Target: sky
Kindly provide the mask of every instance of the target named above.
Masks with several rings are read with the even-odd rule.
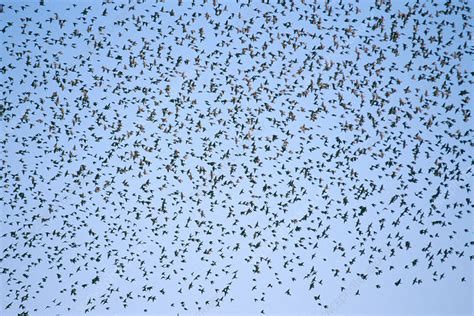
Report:
[[[472,262],[472,147],[469,92],[472,87],[470,2],[366,1],[317,2],[307,1],[184,1],[180,2],[106,1],[45,1],[43,6],[39,1],[5,1],[0,17],[2,82],[1,133],[2,144],[1,285],[1,314],[57,315],[136,315],[293,314],[310,315],[471,315],[473,311]]]

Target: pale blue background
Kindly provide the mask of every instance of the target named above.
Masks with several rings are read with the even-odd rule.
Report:
[[[180,129],[176,136],[162,133],[152,122],[146,120],[146,114],[137,114],[138,103],[145,95],[140,91],[126,93],[129,102],[127,109],[116,102],[126,94],[122,91],[120,97],[111,92],[112,88],[105,92],[100,88],[93,88],[94,75],[108,77],[113,85],[119,80],[104,72],[102,66],[112,69],[123,66],[112,58],[105,58],[110,49],[113,55],[123,55],[123,64],[128,64],[128,54],[138,54],[142,44],[141,37],[158,40],[151,44],[154,52],[158,47],[158,41],[163,44],[162,58],[155,57],[158,63],[173,68],[178,55],[193,61],[197,54],[186,45],[178,46],[174,37],[181,34],[180,27],[173,22],[183,12],[210,12],[211,18],[225,24],[225,18],[229,12],[239,13],[248,19],[254,17],[253,32],[258,32],[260,25],[266,22],[257,9],[268,10],[267,6],[260,3],[254,3],[249,7],[225,1],[228,11],[219,17],[214,16],[214,9],[208,4],[188,10],[189,2],[184,1],[184,6],[178,7],[175,2],[157,5],[176,11],[175,18],[165,14],[161,14],[159,26],[150,22],[149,26],[159,27],[165,32],[176,26],[176,31],[167,37],[157,35],[156,29],[137,32],[130,24],[128,33],[123,28],[113,25],[113,21],[140,14],[149,15],[158,10],[150,4],[137,4],[135,10],[131,11],[125,9],[118,12],[113,10],[114,5],[108,4],[108,16],[101,16],[103,8],[91,1],[78,1],[76,7],[72,7],[70,1],[46,1],[46,6],[38,7],[38,1],[6,1],[0,24],[1,29],[9,22],[14,24],[1,34],[2,44],[2,66],[13,65],[14,69],[10,70],[3,76],[2,81],[7,82],[10,75],[15,83],[9,87],[12,91],[3,96],[7,109],[5,114],[9,119],[3,122],[2,138],[7,139],[4,148],[3,167],[6,173],[5,178],[9,180],[10,186],[5,186],[3,198],[2,233],[10,233],[9,221],[31,219],[32,214],[48,215],[48,209],[33,198],[37,193],[30,191],[25,193],[28,197],[28,204],[18,203],[13,210],[11,200],[15,193],[11,185],[15,174],[20,174],[24,170],[28,170],[27,174],[21,177],[20,183],[25,187],[31,184],[30,174],[36,169],[37,190],[61,214],[69,214],[73,209],[71,204],[80,203],[79,192],[86,194],[86,211],[94,212],[98,206],[101,213],[108,217],[107,222],[115,222],[119,225],[128,225],[123,218],[134,219],[132,215],[113,219],[111,204],[105,202],[100,194],[94,194],[95,183],[73,184],[70,174],[67,181],[61,179],[67,169],[71,173],[76,172],[81,164],[87,165],[88,170],[95,170],[100,167],[105,174],[116,174],[116,166],[124,167],[129,165],[116,157],[130,151],[134,141],[138,140],[152,146],[154,138],[161,138],[159,157],[152,157],[152,176],[164,175],[163,169],[176,148],[183,154],[192,150],[198,155],[203,153],[204,136],[212,140],[222,127],[210,124],[213,119],[206,116],[199,118],[198,113],[207,114],[208,101],[211,107],[216,96],[199,88],[189,95],[198,100],[197,109],[184,109],[180,115],[179,123],[188,123],[183,119],[188,113],[195,121],[202,120],[207,128],[207,132],[194,132],[188,135],[186,128]],[[115,275],[112,259],[106,260],[107,250],[100,249],[89,252],[81,244],[91,239],[87,232],[91,228],[100,235],[107,227],[104,222],[93,216],[88,217],[88,228],[79,229],[75,236],[68,235],[66,239],[80,245],[78,251],[88,256],[95,256],[102,254],[101,262],[93,266],[99,269],[106,268],[105,272],[100,274],[101,282],[84,290],[78,289],[77,303],[70,305],[69,286],[64,294],[57,293],[64,287],[70,285],[69,279],[59,284],[55,276],[57,271],[44,260],[40,266],[29,272],[30,278],[21,282],[32,285],[30,298],[42,276],[48,275],[49,279],[47,286],[37,294],[36,300],[27,302],[28,309],[37,308],[40,315],[66,314],[65,306],[71,306],[73,314],[81,314],[87,302],[91,297],[96,299],[97,310],[96,315],[101,315],[107,311],[99,308],[99,296],[105,293],[110,282],[121,289],[120,296],[132,291],[134,295],[138,294],[144,284],[154,285],[153,294],[157,296],[157,300],[154,304],[146,303],[139,299],[129,300],[127,310],[122,309],[117,296],[109,300],[110,313],[119,315],[124,314],[140,314],[145,307],[153,314],[170,314],[183,313],[182,309],[169,307],[172,301],[179,305],[179,301],[186,300],[190,314],[206,314],[229,313],[252,314],[264,309],[267,314],[322,314],[326,313],[313,301],[313,295],[321,294],[325,304],[329,304],[331,313],[345,315],[363,314],[386,315],[471,315],[473,310],[472,273],[472,264],[469,260],[472,250],[464,245],[472,240],[472,233],[464,233],[463,229],[472,229],[472,216],[465,215],[461,220],[448,213],[447,218],[454,223],[448,230],[429,226],[430,232],[437,231],[442,235],[437,241],[436,247],[453,247],[457,250],[464,250],[465,254],[462,259],[451,257],[445,265],[435,265],[439,273],[446,272],[445,279],[435,282],[430,281],[433,270],[426,272],[426,264],[420,262],[416,268],[404,271],[403,267],[415,258],[423,256],[418,250],[431,240],[427,237],[420,238],[417,229],[413,228],[405,234],[412,243],[412,250],[400,253],[385,262],[374,260],[384,271],[380,276],[373,276],[373,266],[369,266],[366,260],[361,260],[352,268],[353,272],[344,285],[348,291],[347,296],[340,296],[339,283],[331,284],[331,269],[340,259],[339,255],[332,252],[332,239],[327,239],[325,244],[320,240],[321,246],[316,261],[310,261],[311,252],[291,249],[300,255],[304,263],[304,269],[299,269],[295,263],[295,275],[299,280],[293,283],[290,278],[278,264],[285,253],[260,248],[258,256],[273,258],[275,269],[268,271],[261,265],[262,272],[259,276],[258,293],[264,290],[267,294],[265,303],[254,304],[253,299],[258,294],[249,291],[252,285],[252,266],[243,260],[250,252],[237,255],[233,258],[220,259],[216,252],[209,257],[219,263],[215,269],[231,264],[230,271],[239,270],[239,276],[232,285],[231,296],[236,300],[231,302],[226,298],[219,309],[210,304],[199,313],[192,307],[195,300],[204,300],[197,291],[197,281],[192,292],[187,291],[188,280],[179,286],[177,277],[170,281],[161,281],[158,268],[155,281],[144,282],[140,279],[142,274],[136,261],[129,265],[126,275],[139,281],[131,284]],[[135,135],[127,141],[129,148],[120,148],[108,162],[101,165],[94,155],[102,155],[113,147],[109,132],[98,126],[92,115],[94,108],[81,108],[75,99],[81,94],[78,88],[83,84],[89,85],[89,97],[91,102],[98,102],[98,107],[102,110],[105,104],[111,104],[111,109],[105,111],[104,124],[111,124],[114,120],[114,110],[119,116],[128,115],[122,122],[124,131],[137,129],[135,125],[139,123],[145,127],[146,140],[140,135]],[[26,70],[32,70],[40,82],[45,62],[38,69],[26,64],[25,56],[13,56],[6,50],[13,45],[16,52],[29,50],[31,55],[36,55],[48,59],[51,63],[56,53],[58,63],[71,66],[75,64],[79,73],[66,72],[58,69],[59,79],[72,80],[79,77],[83,82],[71,92],[63,91],[60,95],[60,104],[68,109],[65,121],[59,120],[60,114],[59,107],[54,104],[54,100],[47,99],[53,91],[61,92],[57,83],[53,81],[54,70],[50,69],[44,86],[36,89],[32,89],[33,74],[29,74],[24,83],[20,82]],[[177,77],[156,78],[156,73],[147,71],[137,79],[128,80],[125,87],[131,89],[137,85],[149,87],[151,90],[146,97],[155,96],[157,115],[161,117],[161,107],[165,106],[174,112],[174,105],[169,102],[170,98],[178,97],[182,85],[185,79]],[[346,120],[354,120],[354,116],[332,117],[332,113],[339,115],[343,112],[341,108],[333,107],[325,101],[330,113],[320,117],[317,121],[313,122],[301,115],[296,122],[290,123],[289,128],[296,134],[303,122],[306,126],[313,127],[315,137],[311,142],[311,146],[323,146],[323,135],[327,136],[330,144],[335,144],[335,136],[350,141],[350,135],[340,133],[337,127]],[[216,49],[219,53],[209,58],[222,63],[229,53],[233,54],[248,46],[249,42],[242,43],[239,38],[242,34],[231,32],[229,36],[215,36],[211,26],[201,17],[187,28],[197,30],[203,26],[206,35],[205,39],[197,44],[199,50],[203,50],[202,56],[210,54]],[[426,81],[420,82],[411,78],[412,73],[429,75],[432,70],[403,74],[400,70],[411,59],[411,54],[404,52],[396,59],[388,51],[389,43],[377,41],[386,55],[386,69],[377,77],[373,73],[370,80],[381,80],[386,83],[392,76],[400,79],[402,83],[392,97],[393,101],[405,96],[401,88],[408,86],[413,90],[417,88],[429,90]],[[372,171],[368,168],[373,162],[368,155],[351,165],[358,172],[361,179],[374,180],[385,187],[385,191],[374,198],[364,201],[350,200],[348,208],[385,200],[385,205],[369,210],[370,214],[365,217],[366,225],[372,220],[377,221],[380,217],[377,210],[382,212],[391,197],[397,190],[398,183],[390,178],[377,179],[380,171]],[[286,59],[295,59],[300,63],[312,47],[321,43],[330,47],[332,39],[331,34],[318,33],[316,26],[298,19],[298,13],[285,11],[285,16],[279,15],[278,27],[283,30],[285,22],[291,22],[293,28],[301,28],[322,36],[321,41],[317,38],[308,43],[308,49],[300,48],[294,52],[290,45],[283,53]],[[422,137],[427,141],[435,142],[434,134],[443,133],[444,126],[433,127],[433,131],[428,131],[419,120],[410,121],[410,130],[403,130],[400,125],[390,129],[411,144],[399,156],[386,152],[389,157],[393,156],[396,162],[408,165],[412,158],[413,137],[419,130]],[[448,138],[452,145],[456,144],[466,151],[457,161],[461,171],[466,172],[464,181],[448,183],[450,198],[443,202],[437,201],[438,208],[443,209],[443,203],[465,202],[466,191],[459,188],[460,183],[472,183],[470,171],[473,152],[469,146]],[[175,180],[169,173],[167,179],[154,180],[149,186],[155,190],[153,206],[157,208],[161,205],[161,197],[178,189],[186,195],[196,191],[184,173],[182,183]],[[43,245],[38,244],[35,249],[24,247],[20,243],[12,254],[26,252],[31,254],[34,258],[44,258],[47,251],[44,247],[66,247],[63,263],[66,270],[58,270],[67,279],[68,270],[67,264],[74,254],[62,240],[56,239]],[[177,258],[173,264],[174,269],[184,268],[186,278],[192,272],[204,274],[210,267],[199,260],[202,253],[197,254],[190,248],[186,256],[187,263],[179,263]],[[199,85],[208,84],[211,79],[225,84],[226,80],[216,75],[209,66],[198,69],[192,61],[189,65],[180,64],[179,70],[192,77],[195,71],[201,71]],[[271,90],[279,90],[284,83],[283,76],[277,75],[282,68],[281,56],[269,70],[277,73],[272,79],[267,73],[253,80],[253,88],[268,80],[267,86]],[[254,61],[244,54],[239,65],[234,58],[226,70],[226,75],[235,75],[235,81],[247,89],[245,80],[238,70],[251,68]],[[298,101],[298,106],[310,110],[323,99],[329,100],[334,97],[331,89],[323,91],[316,99],[312,96],[304,97],[296,97],[296,93],[290,94],[290,99]],[[280,216],[288,221],[304,213],[310,203],[317,205],[324,202],[318,197],[312,200],[307,196],[290,207],[292,211]],[[231,150],[233,157],[233,164],[243,162],[250,165],[249,158],[239,153],[245,153],[240,143],[236,144],[233,139],[222,139],[221,150]],[[224,201],[226,193],[233,195],[232,204],[237,212],[244,208],[235,204],[238,202],[253,199],[247,191],[241,196],[235,196],[242,188],[247,189],[249,182],[244,180],[236,190],[227,189],[217,195]],[[354,228],[354,223],[344,224],[333,221],[331,235],[339,241],[351,241],[353,236],[346,231]],[[318,278],[324,278],[324,286],[309,293],[307,280],[301,280],[313,264],[318,270]],[[58,155],[52,151],[55,142],[67,152],[76,146],[75,157],[71,163],[64,163],[64,167],[58,169]],[[142,253],[145,249],[157,253],[161,250],[151,242],[146,245],[133,245],[130,250],[139,255],[152,267],[154,255]],[[33,234],[62,230],[62,220],[58,218],[50,221],[49,226],[44,226],[36,222],[30,230]],[[301,167],[304,160],[310,158],[314,161],[323,160],[322,153],[316,150],[310,153],[306,151],[302,156],[302,160],[293,160],[285,163],[287,168]],[[130,193],[137,192],[145,180],[124,175],[117,175],[115,182],[118,187],[123,180],[128,180]],[[221,223],[230,230],[239,228],[229,226],[234,220],[225,219],[227,211],[219,213],[217,206],[215,213],[208,213],[206,218],[216,223]],[[253,132],[255,136],[280,134],[280,130],[262,117],[260,123],[261,129]],[[419,183],[410,187],[409,195],[427,186],[432,195],[437,187],[443,181],[433,176],[429,187],[422,177]],[[466,81],[463,87],[457,85],[452,73],[452,95],[447,101],[457,104],[460,102],[459,91],[473,87]],[[451,133],[457,130],[464,132],[470,130],[470,123],[462,121],[462,113],[448,113],[457,120],[450,129]],[[355,53],[351,56],[343,56],[318,49],[318,58],[336,61],[346,59],[355,61]],[[429,158],[425,158],[423,150],[416,164],[416,168],[428,168],[433,162],[437,155],[443,155],[443,151],[438,151]],[[26,269],[28,261],[21,262],[10,258],[0,263],[0,267],[21,270]],[[456,33],[461,32],[462,22],[458,14],[435,18],[436,23],[443,21],[455,23]],[[230,126],[226,133],[233,138],[237,134],[241,139],[247,132],[247,123],[242,117],[240,123],[245,128]],[[71,280],[87,283],[95,276],[95,271],[91,269],[74,275]],[[54,43],[47,44],[46,38],[59,38],[64,34],[71,34],[76,27],[84,35],[80,38],[63,36],[64,44]],[[241,225],[248,224],[253,225],[257,222],[263,226],[266,219],[263,215],[255,214],[241,219]],[[128,244],[117,237],[112,240],[112,248],[118,249],[119,255],[127,255]],[[48,132],[44,132],[45,122],[55,121],[60,129],[52,139],[47,139]],[[451,65],[449,64],[443,68],[436,59],[425,60],[419,56],[414,62],[414,70],[418,65],[434,63],[440,70],[447,71]],[[159,242],[169,249],[181,249],[180,244],[172,244],[172,233],[160,237]],[[12,300],[6,297],[9,290],[19,290],[10,286],[0,286],[2,309]],[[94,43],[86,41],[92,34],[98,42],[106,39],[105,45],[117,45],[118,49],[111,47],[99,50],[94,48]],[[288,105],[283,98],[270,103],[278,110],[269,115],[279,119],[279,109],[287,109]],[[454,35],[452,48],[447,48],[447,52],[454,52],[454,48],[467,41],[446,30],[443,36],[448,37]],[[74,114],[82,119],[73,127],[74,135],[70,140],[64,131],[66,123],[71,128]],[[281,287],[275,286],[271,289],[266,288],[266,284],[274,281],[272,272],[279,272],[283,282]],[[471,63],[472,59],[465,55],[457,63],[461,69],[472,71]],[[416,203],[415,209],[429,209],[428,197],[423,200],[407,200],[408,204]],[[177,225],[184,226],[190,213],[184,213],[177,218],[169,229],[173,231]],[[356,20],[352,25],[361,34],[372,36],[370,29]],[[313,189],[320,193],[321,188],[311,185],[308,180],[301,179],[297,184],[298,188]],[[378,54],[368,55],[362,54],[359,71],[363,71],[363,65],[377,58]],[[245,241],[239,236],[224,238],[224,245],[233,245],[239,241],[242,247]],[[412,45],[407,36],[411,34],[413,19],[403,28],[408,33],[398,41]],[[271,161],[266,161],[261,171],[278,177]],[[260,39],[252,44],[257,52],[263,43],[269,40],[269,34],[263,32]],[[384,237],[389,232],[385,230],[378,238],[368,246],[382,246],[387,242]],[[288,150],[299,151],[299,134],[289,141]],[[224,287],[232,275],[222,274],[216,281],[215,286]],[[190,138],[190,143],[168,146],[175,137]],[[369,273],[369,281],[358,283],[354,272]],[[428,116],[432,114],[443,120],[439,106],[434,106],[427,110]],[[36,133],[49,147],[40,147],[30,140]],[[394,1],[391,13],[406,10],[402,2]],[[242,105],[243,111],[248,106],[252,111],[259,105],[254,101],[244,100]],[[307,69],[303,69],[301,81],[308,86],[311,72]],[[277,40],[274,45],[267,48],[267,57],[271,51],[276,54],[282,49]],[[28,102],[20,102],[18,95],[25,92],[33,92]],[[170,97],[159,95],[158,91],[167,85],[171,87]],[[343,27],[344,21],[324,22],[325,27]],[[61,306],[45,310],[45,305],[53,305],[54,298],[59,298],[63,302]],[[141,204],[135,203],[133,198],[123,207],[127,210],[133,207],[144,208]],[[412,287],[411,281],[415,276],[423,278],[424,284]],[[88,147],[88,152],[80,150],[79,144],[83,134]],[[27,113],[32,126],[20,122],[27,108],[31,110]],[[86,23],[80,22],[81,12],[88,6],[93,6],[85,16]],[[336,201],[342,197],[333,185],[330,194]],[[361,2],[357,5],[362,9],[363,14],[370,14],[367,3]],[[129,75],[138,75],[141,68],[137,67],[123,72]],[[32,17],[24,30],[33,34],[21,34],[25,17]],[[42,110],[34,109],[40,98],[47,100]],[[2,249],[11,244],[12,238],[2,237]],[[390,225],[394,215],[387,212],[387,230],[394,229]],[[200,236],[203,241],[215,240],[221,236],[220,235]],[[211,288],[206,293],[206,300],[214,300],[216,296]],[[328,78],[329,72],[322,71],[321,76],[327,82],[337,82],[332,78]],[[221,152],[207,159],[217,163],[221,162]],[[346,101],[351,98],[356,105],[359,100],[347,92],[343,92]],[[199,159],[190,157],[189,164],[205,165]],[[277,234],[281,237],[288,237],[288,230],[282,227]],[[210,209],[209,198],[203,198],[202,209]],[[364,84],[361,90],[370,100],[370,89]],[[355,46],[360,43],[360,39],[353,39],[343,44]],[[138,227],[147,227],[149,221],[142,220],[136,221]],[[187,237],[188,231],[177,228],[181,239]],[[232,94],[228,86],[220,87],[227,97]],[[216,172],[225,176],[230,171],[228,166]],[[264,177],[259,177],[255,188],[262,188]],[[458,233],[452,241],[446,237],[455,229]],[[169,46],[174,61],[165,60]],[[172,198],[168,197],[169,212],[174,212]],[[228,42],[228,47],[216,47],[222,39]],[[24,146],[14,140],[18,138],[26,137],[26,142]],[[16,314],[16,307],[5,311],[1,314]],[[116,193],[111,196],[109,202],[121,200]],[[403,281],[401,286],[396,287],[392,284],[401,277]],[[374,144],[374,150],[384,150],[386,146]],[[47,183],[59,170],[63,173],[51,182]],[[60,28],[57,18],[66,20],[64,27]],[[80,60],[84,60],[84,55],[91,59],[85,64],[80,66]],[[329,182],[329,173],[323,173],[324,183]],[[331,264],[326,266],[320,257],[326,257]],[[283,295],[287,288],[291,288],[292,296]],[[368,110],[366,106],[357,111],[363,115]],[[182,295],[175,294],[180,286],[184,287]],[[163,288],[168,294],[162,297],[158,291]],[[428,10],[436,10],[432,4],[425,4]],[[138,43],[138,46],[129,46],[129,39]],[[101,35],[99,29],[103,26],[107,36]],[[277,209],[277,205],[270,200],[269,207]],[[268,154],[259,149],[260,159]],[[376,139],[375,131],[369,129],[368,133]],[[360,289],[361,296],[353,296],[356,289]],[[168,187],[161,191],[157,188],[166,183]],[[260,199],[254,201],[259,207],[264,204]],[[390,264],[398,268],[392,271],[387,271]],[[6,275],[2,273],[2,284],[6,284]],[[456,271],[450,271],[451,264],[457,265]],[[102,186],[107,177],[103,175],[100,179]],[[70,183],[69,191],[65,190],[65,182]],[[466,282],[460,283],[461,276],[468,278]],[[222,117],[228,117],[227,110],[223,110]],[[382,289],[376,289],[374,284],[382,284]],[[244,171],[239,167],[238,174],[244,176]],[[417,102],[413,95],[408,95],[411,101]],[[426,18],[415,14],[415,18],[422,20]],[[89,126],[96,126],[95,131],[88,130]],[[286,180],[277,188],[285,188]],[[10,4],[17,12],[7,9]],[[253,233],[252,229],[246,228],[249,235]],[[21,5],[29,5],[22,12]],[[89,20],[93,16],[97,16],[93,23]],[[87,33],[87,26],[91,26],[91,33]],[[19,154],[18,150],[28,150],[23,154]],[[53,16],[52,24],[46,21]],[[406,219],[402,226],[411,223]],[[20,212],[22,206],[27,216]],[[96,141],[93,136],[104,138]],[[73,20],[78,22],[77,26],[72,25]],[[316,80],[319,74],[315,74],[312,80]],[[448,165],[453,168],[454,164],[447,161]],[[11,214],[10,219],[6,219],[6,214]],[[438,97],[440,103],[447,102]],[[222,103],[216,103],[215,107],[220,107]],[[336,177],[340,177],[343,173],[336,173]],[[79,225],[79,221],[73,221],[74,225]],[[91,180],[94,176],[88,176],[87,181]],[[33,39],[42,47],[35,45]],[[243,25],[234,25],[237,29]],[[390,65],[395,66],[389,72]],[[291,257],[291,251],[285,254]],[[42,123],[35,123],[40,118]],[[59,198],[53,197],[56,192]],[[298,71],[296,67],[291,72]],[[386,104],[387,109],[392,104]],[[33,208],[33,213],[27,214]],[[120,38],[118,32],[123,33]],[[434,45],[429,49],[436,49]],[[90,67],[93,71],[87,72]],[[36,63],[32,58],[31,63]],[[409,172],[405,167],[404,172]],[[144,211],[144,216],[149,210]]]

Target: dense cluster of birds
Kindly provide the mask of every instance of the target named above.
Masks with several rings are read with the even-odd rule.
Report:
[[[10,2],[2,7],[0,29],[2,36],[1,72],[2,96],[1,116],[2,180],[1,251],[0,255],[2,310],[19,314],[123,311],[132,308],[139,312],[202,312],[235,303],[242,304],[245,296],[253,312],[266,313],[273,298],[310,297],[316,311],[325,311],[338,293],[350,291],[349,295],[364,295],[356,280],[380,289],[451,279],[470,283],[467,267],[472,259],[471,201],[472,154],[470,95],[472,75],[467,64],[472,53],[471,13],[468,1],[318,1],[236,1],[188,0],[175,2],[111,1],[96,4],[44,1],[37,3]]]

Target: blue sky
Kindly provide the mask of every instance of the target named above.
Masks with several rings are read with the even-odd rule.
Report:
[[[2,139],[3,163],[1,289],[3,314],[97,314],[224,314],[326,314],[468,315],[472,313],[472,195],[470,191],[472,161],[469,93],[471,86],[469,4],[458,1],[451,4],[406,2],[285,3],[199,2],[110,2],[106,3],[46,1],[43,7],[37,2],[6,2],[1,16],[3,84]]]

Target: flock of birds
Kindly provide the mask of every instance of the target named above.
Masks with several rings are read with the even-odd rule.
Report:
[[[2,100],[1,113],[2,183],[1,248],[0,261],[3,312],[17,314],[124,311],[131,307],[140,312],[205,312],[249,299],[251,310],[265,314],[272,300],[295,296],[311,297],[315,311],[324,311],[339,293],[364,296],[360,287],[347,286],[356,280],[387,291],[396,286],[415,286],[452,277],[457,282],[471,282],[467,267],[472,260],[471,201],[472,154],[470,95],[472,75],[467,64],[472,53],[471,12],[468,1],[310,1],[306,0],[250,1],[185,0],[176,2],[112,1],[95,4],[43,1],[36,3],[9,2],[2,7],[0,29],[2,36]]]

